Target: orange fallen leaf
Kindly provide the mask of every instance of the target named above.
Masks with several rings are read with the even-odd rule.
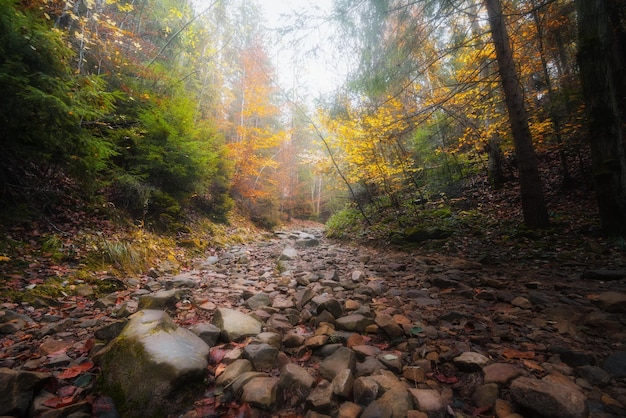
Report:
[[[226,366],[225,364],[221,363],[220,364],[219,363],[215,369],[215,377],[217,377],[225,370]]]
[[[523,360],[522,362],[526,368],[537,371],[541,372],[545,371],[543,370],[545,369],[536,362],[531,360]]]
[[[525,351],[525,352],[510,348],[506,348],[502,351],[502,355],[508,359],[514,359],[512,358],[521,359],[531,359],[535,357],[535,353],[532,351]]]

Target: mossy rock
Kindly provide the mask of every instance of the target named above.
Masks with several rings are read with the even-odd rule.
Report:
[[[177,326],[165,312],[157,310],[142,310],[133,315],[130,321],[119,336],[95,356],[95,361],[103,368],[99,381],[99,391],[112,397],[122,416],[129,417],[163,417],[178,413],[188,406],[202,392],[209,351],[209,346],[192,332]]]

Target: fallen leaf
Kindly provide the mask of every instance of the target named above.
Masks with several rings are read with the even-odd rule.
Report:
[[[526,368],[537,371],[541,372],[545,371],[543,370],[545,369],[536,362],[531,360],[523,360],[522,362]]]
[[[92,362],[85,362],[78,365],[69,368],[65,370],[56,377],[59,379],[71,379],[79,375],[84,372],[89,370],[95,366]]]
[[[221,363],[220,364],[219,363],[215,369],[215,377],[217,377],[221,374],[222,374],[224,370],[225,370],[227,366],[225,364]]]
[[[210,364],[216,364],[220,363],[223,359],[227,352],[227,351],[221,348],[213,347],[210,351]]]
[[[67,397],[55,397],[47,399],[44,403],[44,405],[49,407],[52,408],[60,408],[71,405],[76,402],[76,401],[75,397],[71,396]]]
[[[512,358],[521,359],[531,359],[535,357],[535,353],[532,351],[528,351],[524,352],[514,349],[510,348],[506,348],[502,351],[502,355],[508,359],[514,359]]]
[[[443,383],[452,384],[458,383],[459,379],[455,376],[449,376],[451,377],[445,376],[446,375],[440,373],[434,376],[437,380]]]

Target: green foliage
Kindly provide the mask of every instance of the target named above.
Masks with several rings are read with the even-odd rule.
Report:
[[[69,63],[73,53],[66,45],[61,33],[51,27],[47,21],[34,16],[27,11],[18,10],[12,1],[0,0],[0,89],[3,93],[3,99],[0,103],[0,134],[5,162],[29,160],[40,161],[69,166],[83,173],[92,173],[104,167],[104,162],[111,154],[111,149],[106,140],[92,135],[89,130],[83,128],[83,124],[96,120],[113,109],[113,94],[103,92],[104,82],[96,77],[73,76]]]
[[[325,230],[326,234],[329,238],[348,239],[355,236],[357,231],[361,230],[362,216],[355,208],[346,208],[332,215],[325,224]]]

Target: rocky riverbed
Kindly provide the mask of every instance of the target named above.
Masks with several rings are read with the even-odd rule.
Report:
[[[140,277],[121,281],[110,279],[117,291],[94,301],[87,287],[54,306],[4,304],[0,314],[0,415],[49,417],[182,416],[187,418],[227,416],[258,417],[526,417],[626,417],[626,271],[543,268],[536,264],[491,267],[463,259],[382,251],[326,241],[318,227],[278,232],[262,241],[217,251],[196,262],[194,269],[173,275],[165,264]]]

